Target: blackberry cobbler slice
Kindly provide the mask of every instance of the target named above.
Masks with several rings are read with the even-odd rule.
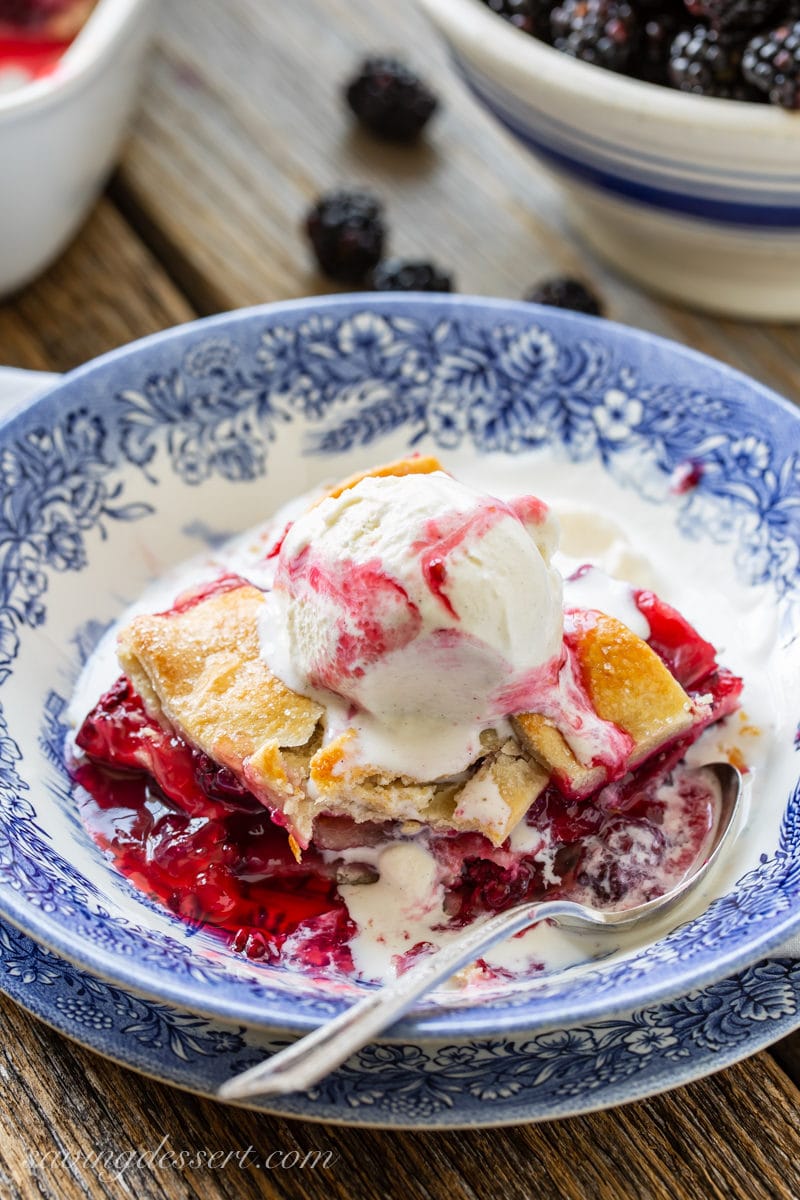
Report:
[[[133,617],[118,633],[121,674],[77,730],[74,771],[86,825],[125,875],[184,919],[217,927],[247,955],[318,969],[353,971],[354,912],[382,872],[381,857],[392,846],[416,847],[431,874],[430,929],[452,928],[525,899],[568,895],[607,905],[633,904],[667,890],[694,863],[714,825],[715,791],[681,766],[686,752],[707,728],[736,709],[743,681],[718,665],[715,649],[654,592],[631,588],[628,600],[647,638],[608,612],[561,603],[561,583],[548,565],[552,540],[547,507],[530,496],[507,502],[463,491],[433,458],[410,458],[354,477],[331,489],[261,548],[259,567],[270,566],[271,583],[227,569],[180,596],[168,611]],[[472,593],[492,555],[519,543],[546,591],[536,622],[556,621],[535,661],[507,661],[476,635],[496,614]],[[386,727],[405,745],[413,686],[447,696],[447,684],[463,692],[476,680],[475,696],[457,696],[442,735],[458,748],[443,755],[438,745],[398,766],[383,749]],[[266,652],[278,611],[296,625],[312,665],[299,690],[291,663],[281,678]],[[387,544],[375,514],[387,495],[409,497],[403,532]],[[340,562],[325,557],[325,537],[339,518],[356,523],[351,556]],[[375,680],[390,723],[371,727],[368,697]],[[430,941],[412,921],[401,957],[425,951]],[[424,595],[409,583],[412,566]],[[391,678],[397,694],[380,692]]]

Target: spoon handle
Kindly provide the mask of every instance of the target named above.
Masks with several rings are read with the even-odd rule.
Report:
[[[518,933],[538,920],[584,917],[589,924],[593,917],[569,901],[525,902],[472,928],[438,951],[421,959],[391,984],[371,991],[347,1010],[259,1064],[234,1077],[219,1088],[218,1095],[225,1099],[240,1099],[255,1095],[279,1095],[307,1089],[331,1072],[408,1010],[419,997],[474,960],[500,940]]]
[[[730,764],[722,761],[701,769],[715,774],[721,790],[721,805],[714,837],[700,865],[660,897],[627,909],[602,911],[566,900],[523,903],[460,933],[448,945],[421,959],[389,986],[372,990],[350,1008],[266,1060],[224,1083],[217,1092],[224,1099],[240,1099],[255,1095],[279,1095],[310,1088],[405,1013],[419,997],[486,952],[493,944],[547,918],[574,928],[589,926],[621,927],[636,924],[672,907],[703,879],[718,858],[725,840],[731,836],[741,811],[742,777]]]

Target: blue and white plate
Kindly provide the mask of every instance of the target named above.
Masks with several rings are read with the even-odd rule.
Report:
[[[781,647],[774,681],[768,662],[760,674],[776,705],[766,764],[755,776],[749,823],[692,920],[654,941],[542,980],[483,992],[478,1001],[443,991],[396,1028],[409,1056],[437,1044],[515,1048],[565,1025],[584,1030],[710,987],[715,996],[800,930],[800,761],[793,742],[800,712],[796,668],[800,625],[800,417],[788,403],[725,366],[647,334],[564,312],[504,301],[371,295],[287,303],[218,317],[151,337],[76,370],[0,427],[2,586],[0,633],[0,916],[107,990],[277,1037],[306,1029],[341,1009],[355,990],[350,984],[317,982],[237,957],[207,930],[188,927],[151,903],[115,872],[79,825],[63,760],[65,706],[81,663],[104,629],[156,574],[216,538],[256,523],[284,500],[320,481],[411,449],[435,449],[458,475],[502,474],[511,489],[536,491],[541,480],[580,491],[599,478],[602,486],[586,502],[612,501],[635,523],[650,517],[675,543],[770,609]],[[697,485],[678,495],[669,482],[691,462]],[[558,1070],[571,1060],[568,1038]]]
[[[368,1046],[309,1093],[247,1102],[247,1106],[289,1117],[352,1125],[418,1129],[479,1127],[559,1118],[632,1101],[682,1085],[725,1068],[800,1027],[800,960],[780,956],[676,999],[592,1023],[576,1024],[532,1034],[408,1038]],[[214,1021],[173,1006],[138,997],[59,958],[11,926],[0,924],[0,988],[39,1018],[85,1046],[139,1072],[198,1094],[213,1096],[224,1081],[286,1045],[287,1038]]]

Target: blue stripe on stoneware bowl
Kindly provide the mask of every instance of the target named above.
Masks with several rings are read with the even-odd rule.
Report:
[[[688,146],[683,158],[657,153],[638,141],[634,148],[628,143],[615,140],[573,124],[526,102],[477,68],[474,64],[451,49],[452,63],[482,100],[487,97],[520,126],[525,127],[532,123],[544,125],[552,133],[551,141],[565,145],[576,155],[597,156],[597,161],[611,164],[645,180],[676,178],[690,187],[700,185],[701,189],[716,188],[715,194],[722,194],[732,188],[744,195],[756,197],[765,194],[774,198],[796,196],[800,183],[800,169],[786,171],[748,170],[745,163],[737,163],[735,168],[724,168],[707,161],[697,154],[691,157]],[[783,167],[790,167],[793,160],[788,157]]]
[[[453,54],[453,61],[472,92],[515,137],[557,169],[612,194],[668,212],[737,227],[751,227],[751,232],[800,229],[800,203],[773,203],[774,196],[800,195],[800,175],[786,178],[787,186],[778,191],[751,187],[756,176],[726,177],[726,183],[703,184],[687,172],[687,164],[665,159],[660,160],[660,172],[644,167],[645,157],[637,158],[628,152],[622,163],[625,147],[613,146],[612,154],[601,154],[601,141],[593,140],[591,148],[576,138],[568,127],[549,118],[539,110],[521,110],[520,104],[485,79],[466,61]],[[680,180],[681,191],[651,182],[658,179],[673,181]]]
[[[287,1031],[310,1027],[342,1008],[352,985],[314,981],[238,958],[207,930],[189,927],[150,903],[112,869],[81,828],[64,762],[65,704],[82,658],[103,629],[159,568],[197,551],[204,535],[247,528],[291,493],[413,448],[439,451],[454,471],[478,470],[485,460],[534,487],[537,465],[555,464],[561,478],[579,480],[592,463],[627,507],[668,514],[675,534],[729,560],[747,587],[771,596],[789,647],[800,631],[800,417],[789,404],[732,369],[646,333],[537,306],[479,298],[363,295],[284,303],[189,324],[120,349],[66,376],[54,389],[0,426],[0,548],[0,914],[35,939],[104,980],[143,995],[231,1022]],[[733,886],[695,919],[654,944],[588,971],[507,987],[470,999],[432,999],[403,1029],[423,1037],[541,1029],[620,1014],[725,978],[761,960],[800,928],[800,789],[797,754],[788,735],[774,746],[755,821],[727,863]],[[692,494],[668,498],[674,468],[697,456],[711,464]],[[798,723],[800,700],[794,694],[786,718]]]

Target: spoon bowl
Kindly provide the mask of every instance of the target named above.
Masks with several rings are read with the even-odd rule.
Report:
[[[714,775],[719,789],[720,802],[716,824],[704,851],[678,883],[663,895],[626,909],[598,909],[570,900],[533,901],[520,904],[467,929],[463,935],[434,953],[422,959],[391,984],[371,992],[346,1011],[259,1064],[226,1081],[217,1091],[220,1099],[237,1100],[257,1095],[282,1095],[313,1086],[405,1013],[420,997],[499,942],[544,919],[574,930],[628,929],[643,924],[673,908],[707,876],[736,827],[741,805],[742,779],[739,771],[728,762],[717,762],[697,769]]]

